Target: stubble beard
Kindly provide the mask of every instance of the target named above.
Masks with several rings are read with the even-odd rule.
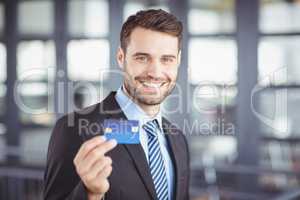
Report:
[[[124,85],[125,89],[128,94],[133,100],[139,104],[150,106],[160,105],[165,99],[165,98],[171,94],[175,87],[176,80],[175,82],[170,82],[166,83],[168,88],[166,91],[161,91],[159,88],[156,93],[157,94],[143,94],[137,85],[134,84],[135,80],[135,78],[128,77],[126,78],[125,76],[124,81]],[[165,87],[167,86],[162,86]]]

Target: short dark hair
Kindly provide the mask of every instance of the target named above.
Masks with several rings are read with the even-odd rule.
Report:
[[[178,38],[178,49],[181,49],[182,32],[183,30],[181,21],[180,21],[173,15],[161,9],[151,9],[147,10],[144,10],[140,11],[133,15],[129,16],[127,20],[124,23],[121,30],[120,37],[121,48],[126,52],[127,45],[128,45],[130,40],[130,36],[135,27],[140,27],[151,30],[156,31],[163,32],[169,34]]]

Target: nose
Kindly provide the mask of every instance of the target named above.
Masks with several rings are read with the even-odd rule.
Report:
[[[153,59],[149,64],[147,67],[147,75],[153,77],[153,78],[160,77],[161,71],[161,66],[159,61],[155,59]]]

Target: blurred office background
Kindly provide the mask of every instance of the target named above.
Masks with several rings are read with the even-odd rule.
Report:
[[[42,199],[42,182],[48,143],[53,125],[58,117],[76,107],[82,107],[93,104],[99,101],[112,90],[116,90],[122,81],[120,77],[109,73],[100,79],[99,71],[105,69],[118,70],[115,55],[119,42],[119,34],[122,23],[130,15],[141,9],[150,8],[161,8],[172,12],[183,21],[185,34],[183,39],[182,60],[178,82],[180,86],[175,92],[179,92],[183,99],[170,99],[163,105],[168,117],[186,131],[190,147],[192,175],[190,193],[193,200],[246,199],[262,200],[271,199],[300,199],[299,191],[300,177],[300,105],[300,0],[9,0],[0,0],[0,199],[6,200],[25,199]],[[68,92],[67,83],[71,83],[74,90]],[[58,88],[59,83],[64,83],[63,92]],[[201,128],[192,128],[193,122]],[[87,84],[97,89],[89,90]],[[182,108],[173,113],[169,113],[176,108]]]

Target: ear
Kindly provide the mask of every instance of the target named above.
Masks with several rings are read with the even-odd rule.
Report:
[[[118,64],[121,69],[123,69],[125,60],[125,54],[122,48],[119,46],[117,52],[117,56],[116,54]]]

